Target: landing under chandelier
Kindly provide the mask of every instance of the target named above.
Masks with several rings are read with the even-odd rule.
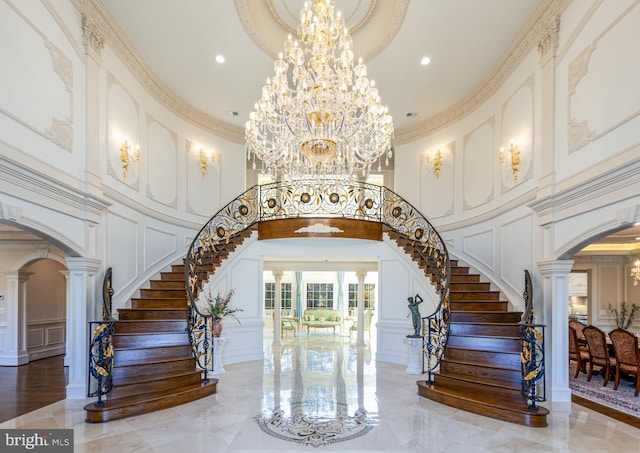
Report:
[[[274,76],[262,87],[262,96],[256,104],[246,124],[247,159],[253,158],[253,169],[256,157],[262,161],[262,171],[270,175],[274,181],[321,180],[353,181],[366,179],[373,165],[377,162],[379,171],[383,157],[387,166],[392,153],[393,123],[387,107],[381,104],[379,92],[374,83],[367,78],[367,69],[361,59],[355,66],[352,41],[340,12],[334,13],[333,0],[316,0],[311,6],[307,1],[300,13],[300,24],[297,31],[298,39],[294,41],[290,34],[284,45],[284,51],[274,63]]]

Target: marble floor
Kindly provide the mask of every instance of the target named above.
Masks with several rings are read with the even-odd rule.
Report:
[[[74,452],[80,452],[271,452],[316,451],[339,452],[542,452],[640,452],[640,430],[573,403],[547,404],[551,411],[548,428],[528,428],[483,417],[436,403],[417,396],[415,381],[422,377],[406,374],[406,366],[375,362],[375,350],[367,346],[355,346],[355,340],[346,336],[312,336],[286,338],[282,346],[273,346],[271,341],[265,340],[265,360],[238,364],[224,364],[225,374],[219,376],[218,394],[195,402],[145,415],[101,424],[84,423],[83,400],[64,400],[0,424],[0,429],[17,428],[45,429],[70,428],[74,430]]]

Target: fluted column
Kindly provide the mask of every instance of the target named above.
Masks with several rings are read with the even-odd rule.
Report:
[[[65,328],[65,349],[64,366],[67,367],[69,366],[71,361],[70,346],[70,335],[71,327],[69,323],[70,315],[70,303],[69,299],[70,293],[69,281],[70,281],[69,275],[70,275],[68,271],[59,271],[61,275],[63,275],[65,279],[65,293],[66,297],[65,308],[66,313]]]

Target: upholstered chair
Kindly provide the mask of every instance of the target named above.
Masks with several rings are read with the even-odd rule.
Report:
[[[574,377],[576,379],[581,371],[586,373],[586,364],[590,362],[590,358],[588,350],[584,350],[580,348],[577,337],[577,331],[569,324],[569,361],[575,361],[577,364],[576,371]]]
[[[574,319],[569,321],[569,327],[573,328],[576,332],[577,340],[578,340],[578,344],[582,346],[586,346],[586,341],[583,332],[585,325],[578,321]]]
[[[616,373],[614,390],[617,390],[621,373],[623,373],[635,376],[635,396],[638,396],[640,389],[640,352],[638,346],[638,339],[634,334],[624,329],[619,328],[610,332],[609,336],[611,340],[616,357]]]
[[[604,381],[603,385],[606,386],[609,381],[611,375],[611,371],[616,365],[616,359],[611,357],[610,358],[605,332],[598,328],[592,325],[584,327],[583,331],[588,345],[590,360],[587,380],[590,381],[592,376],[593,366],[595,365],[603,368],[605,372]]]

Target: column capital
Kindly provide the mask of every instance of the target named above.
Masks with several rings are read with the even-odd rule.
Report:
[[[34,274],[32,272],[20,271],[10,271],[4,273],[5,277],[9,280],[18,280],[19,282],[23,282],[27,281],[29,277]]]
[[[571,271],[573,266],[574,260],[545,260],[537,263],[538,269],[542,276],[563,275],[568,275]]]
[[[86,272],[89,274],[95,274],[100,268],[102,261],[99,259],[91,257],[66,257],[65,260],[68,268],[70,272]]]
[[[368,273],[368,271],[364,270],[358,270],[357,272],[356,270],[356,275],[358,279],[359,280],[364,280],[366,277]]]
[[[283,274],[284,271],[280,270],[272,270],[271,272],[273,276],[273,277],[277,279],[282,278]]]

